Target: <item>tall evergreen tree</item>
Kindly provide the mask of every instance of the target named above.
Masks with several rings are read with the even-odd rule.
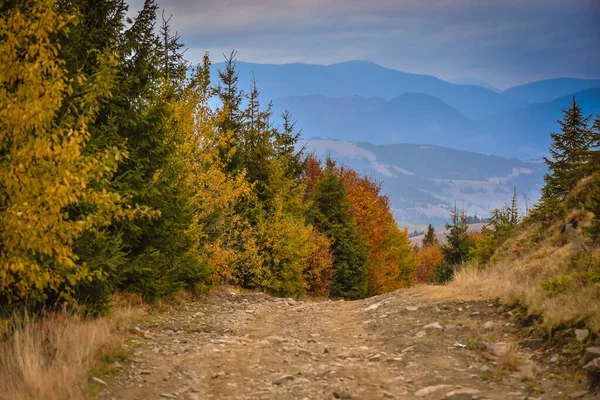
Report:
[[[102,271],[111,290],[117,287],[142,293],[148,300],[167,294],[206,278],[207,268],[193,255],[197,242],[190,234],[194,225],[192,199],[194,190],[183,183],[183,171],[187,161],[182,159],[179,150],[184,143],[172,111],[183,87],[187,68],[178,39],[165,20],[159,36],[155,31],[157,5],[151,0],[147,0],[129,28],[125,23],[126,6],[119,0],[105,1],[75,0],[61,3],[61,7],[79,12],[83,22],[74,31],[72,36],[64,37],[62,51],[72,75],[81,69],[93,71],[97,68],[94,55],[97,49],[109,48],[119,54],[118,72],[111,101],[103,104],[93,125],[90,148],[103,149],[117,147],[127,151],[128,156],[120,166],[109,186],[130,199],[134,206],[148,206],[154,210],[154,218],[129,221],[115,221],[102,236],[83,237],[77,246],[81,259]],[[107,287],[80,288],[89,297],[101,297]],[[114,252],[113,261],[107,262],[106,252]]]
[[[564,114],[562,120],[557,121],[561,128],[561,133],[551,133],[552,143],[549,150],[550,158],[544,156],[544,160],[548,167],[549,172],[545,177],[545,184],[542,190],[542,201],[554,197],[562,201],[566,195],[577,183],[589,173],[589,165],[592,160],[590,151],[593,144],[593,135],[588,126],[591,116],[583,116],[581,108],[574,98],[568,108],[562,110]]]
[[[331,296],[353,299],[365,298],[368,293],[368,259],[365,244],[361,241],[356,224],[349,210],[349,203],[342,179],[333,172],[334,162],[328,158],[325,175],[319,183],[312,200],[313,204],[309,214],[310,221],[322,232],[333,240],[332,249],[334,260],[334,274],[330,292]]]
[[[427,231],[424,236],[422,243],[423,248],[424,247],[429,247],[434,245],[438,243],[438,242],[437,238],[435,234],[435,230],[431,224],[429,224],[428,227]]]
[[[513,195],[511,200],[511,204],[509,210],[509,221],[512,226],[516,226],[517,225],[519,221],[518,203],[517,190],[515,186],[513,190]]]
[[[451,222],[445,224],[447,232],[445,233],[447,244],[441,247],[444,255],[446,262],[452,265],[455,264],[459,264],[467,260],[471,248],[474,244],[472,239],[468,234],[468,226],[466,222],[466,215],[464,209],[458,210],[455,203],[453,211],[451,213]]]

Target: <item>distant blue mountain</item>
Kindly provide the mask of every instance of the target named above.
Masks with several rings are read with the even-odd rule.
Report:
[[[549,102],[534,104],[519,110],[497,114],[478,121],[479,130],[489,132],[494,138],[494,145],[496,154],[506,154],[523,157],[539,155],[546,152],[550,143],[549,132],[557,132],[560,128],[556,121],[562,118],[561,110],[567,107],[572,100],[572,95],[567,95]],[[582,91],[574,94],[576,100],[582,108],[583,114],[600,113],[600,88],[595,88]]]
[[[291,64],[273,65],[238,62],[237,67],[240,75],[240,88],[248,90],[251,86],[251,81],[254,76],[263,95],[269,99],[298,96],[322,95],[328,97],[347,97],[356,95],[363,97],[379,97],[388,100],[409,92],[417,92],[436,97],[471,118],[478,118],[494,112],[510,111],[525,106],[524,102],[479,86],[452,84],[432,76],[407,73],[383,67],[370,62],[360,61],[351,61],[327,66],[306,64]],[[213,82],[217,80],[217,70],[223,68],[223,64],[215,64],[212,73]]]
[[[263,102],[273,99],[275,115],[288,108],[298,122],[297,128],[302,129],[304,139],[316,137],[358,142],[365,141],[375,144],[408,143],[428,143],[477,152],[529,159],[546,153],[550,142],[549,133],[558,129],[556,122],[561,116],[561,109],[566,107],[574,93],[585,113],[600,112],[600,80],[589,80],[565,78],[546,80],[518,86],[499,93],[480,86],[449,83],[432,76],[407,73],[383,67],[370,62],[354,61],[325,66],[306,64],[267,65],[237,62],[241,89],[250,89],[253,75],[256,80]],[[223,64],[216,64],[211,71],[213,82],[217,82],[217,71]]]
[[[330,98],[323,96],[304,96],[276,99],[274,112],[277,116],[285,109],[291,110],[306,138],[319,137],[350,141],[366,141],[376,144],[381,144],[401,142],[408,143],[433,143],[449,146],[460,144],[467,148],[477,149],[482,140],[478,138],[474,123],[459,111],[435,97],[426,94],[409,92],[387,101],[381,98],[365,98],[356,96],[337,98]]]
[[[586,79],[564,78],[558,78],[554,79],[542,80],[513,87],[504,91],[505,95],[531,103],[549,102],[559,97],[565,96],[593,88],[600,88],[600,79]]]
[[[523,161],[496,156],[462,151],[433,145],[399,144],[375,145],[367,143],[351,143],[342,141],[320,140],[307,140],[300,143],[307,151],[315,154],[322,158],[330,156],[336,160],[378,180],[383,183],[383,192],[389,195],[392,208],[399,223],[414,226],[430,224],[441,225],[446,221],[455,201],[471,215],[488,216],[490,210],[503,206],[510,201],[515,185],[518,189],[520,205],[525,194],[530,202],[537,200],[546,169],[545,164],[540,161]]]
[[[459,79],[454,79],[447,81],[453,84],[460,84],[469,85],[480,86],[493,91],[496,92],[500,92],[502,91],[498,89],[489,83],[482,80],[471,78],[457,78]]]

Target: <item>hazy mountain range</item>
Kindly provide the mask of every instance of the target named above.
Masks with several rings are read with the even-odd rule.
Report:
[[[450,83],[432,76],[407,73],[385,68],[370,62],[356,61],[325,66],[304,64],[269,65],[237,62],[240,89],[250,90],[254,76],[264,104],[273,99],[275,116],[287,108],[291,111],[304,140],[300,144],[321,157],[328,155],[382,181],[384,192],[389,195],[398,221],[416,228],[429,224],[443,225],[455,201],[471,215],[487,216],[491,209],[502,206],[509,201],[514,187],[518,189],[522,208],[538,199],[546,168],[540,157],[547,152],[550,141],[549,132],[558,130],[557,120],[574,95],[586,114],[600,110],[600,80],[589,80],[564,78],[539,81],[517,86],[501,91],[484,82],[465,78]],[[212,71],[213,82],[217,82],[217,70],[223,67],[218,63]]]
[[[273,100],[276,114],[289,108],[303,130],[303,138],[328,138],[350,141],[366,141],[377,144],[400,143],[425,143],[448,146],[461,149],[521,158],[534,158],[546,153],[549,142],[549,131],[558,129],[555,122],[561,116],[561,112],[574,94],[587,114],[600,109],[600,80],[560,78],[534,82],[514,87],[501,92],[479,85],[447,82],[432,76],[407,73],[386,68],[370,62],[354,61],[326,66],[303,64],[267,65],[237,62],[240,75],[240,88],[250,89],[252,76],[256,79],[263,101]],[[223,67],[218,63],[213,70],[213,81],[217,79],[216,70]],[[462,79],[461,82],[477,83],[477,81]]]

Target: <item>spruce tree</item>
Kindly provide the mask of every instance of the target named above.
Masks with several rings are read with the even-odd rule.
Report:
[[[435,230],[431,224],[429,224],[428,227],[427,231],[424,236],[422,243],[423,248],[424,247],[429,247],[434,245],[438,242],[437,238],[435,234]]]
[[[357,299],[366,297],[368,293],[368,272],[369,268],[365,244],[360,240],[359,233],[354,219],[350,213],[347,195],[342,179],[335,174],[333,170],[334,163],[329,158],[327,162],[328,166],[325,175],[319,183],[312,200],[312,208],[309,214],[309,219],[319,230],[327,235],[333,241],[332,248],[334,259],[334,274],[330,292],[331,296],[351,299]]]
[[[561,202],[569,191],[583,178],[588,175],[591,161],[591,146],[594,146],[593,139],[593,134],[588,126],[591,116],[583,116],[581,108],[574,98],[568,108],[562,110],[563,118],[557,121],[561,128],[561,133],[551,133],[552,143],[549,150],[550,158],[544,156],[544,160],[548,167],[549,172],[545,177],[545,185],[542,190],[542,201],[554,197]]]
[[[511,204],[509,210],[509,221],[510,223],[513,227],[517,225],[519,221],[518,202],[517,194],[517,190],[515,186],[513,190],[513,195],[511,200]]]
[[[452,265],[459,264],[467,260],[471,248],[474,244],[472,239],[468,234],[468,226],[466,222],[466,215],[464,209],[458,210],[455,203],[453,211],[451,213],[451,223],[446,223],[445,227],[447,231],[445,235],[447,241],[446,245],[442,246],[442,251],[444,255],[446,262]]]
[[[125,23],[125,7],[120,0],[107,1],[77,0],[60,4],[65,8],[80,12],[82,23],[73,32],[72,36],[64,37],[62,50],[70,72],[75,75],[79,69],[94,71],[97,67],[94,55],[97,49],[109,49],[119,54],[118,72],[111,101],[103,104],[92,127],[90,149],[122,148],[128,155],[120,165],[109,187],[130,199],[134,207],[150,207],[154,212],[154,218],[115,221],[102,236],[84,237],[77,243],[78,255],[91,267],[102,271],[110,291],[116,288],[138,292],[150,299],[167,294],[186,286],[190,287],[207,277],[207,268],[193,255],[198,243],[190,234],[194,227],[192,198],[194,194],[192,189],[182,181],[186,161],[179,156],[183,141],[173,117],[173,109],[183,87],[187,69],[177,35],[172,33],[166,19],[159,37],[155,32],[157,5],[151,0],[147,0],[129,28]],[[102,287],[81,288],[81,293],[101,293]],[[103,256],[109,248],[115,254],[110,257]]]
[[[218,71],[219,81],[214,91],[221,103],[221,106],[224,111],[224,118],[221,118],[217,126],[223,135],[232,133],[232,139],[228,145],[221,151],[221,159],[226,162],[226,168],[227,172],[239,173],[243,170],[240,152],[244,143],[241,133],[243,126],[243,117],[242,102],[244,98],[244,93],[239,87],[239,73],[236,69],[236,52],[232,51],[225,59],[224,69]]]

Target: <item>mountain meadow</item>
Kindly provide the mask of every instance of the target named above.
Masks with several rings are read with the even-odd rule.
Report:
[[[353,386],[354,394],[309,386],[327,377],[335,363],[358,358],[371,371],[335,382],[355,382],[386,369],[373,363],[383,361],[400,371],[420,371],[417,378],[403,378],[396,398],[443,398],[410,383],[435,386],[427,369],[405,360],[421,342],[390,345],[392,337],[431,340],[432,353],[460,349],[463,363],[486,362],[487,370],[477,369],[477,391],[495,392],[490,382],[503,386],[495,398],[508,398],[512,384],[520,397],[552,392],[550,372],[514,377],[524,364],[521,350],[495,354],[490,343],[526,339],[540,342],[535,354],[552,374],[570,373],[564,391],[593,396],[600,372],[598,346],[600,330],[600,115],[600,80],[549,79],[500,91],[478,85],[447,82],[432,76],[404,73],[361,60],[325,66],[304,64],[267,65],[238,62],[235,51],[214,65],[207,52],[197,66],[188,61],[181,37],[152,0],[132,18],[123,0],[9,1],[0,4],[0,342],[0,398],[29,399],[131,398],[163,364],[195,349],[177,347],[206,336],[222,355],[197,355],[215,370],[202,375],[207,388],[235,375],[217,362],[231,345],[240,360],[248,356],[241,347],[244,340],[260,355],[261,340],[289,347],[297,354],[271,357],[279,375],[248,381],[257,391],[242,396],[237,380],[210,398],[339,398],[375,398]],[[497,331],[436,344],[433,336],[462,326],[460,320],[478,318],[493,308]],[[388,308],[377,316],[379,322],[399,312],[420,312],[431,324],[403,314],[375,346],[366,330],[375,319],[356,316]],[[199,398],[196,389],[176,394],[175,372],[152,382],[152,392],[137,392],[136,398]],[[281,372],[305,355],[309,353],[307,365],[328,356],[321,371]],[[312,373],[305,383],[314,392],[284,392],[284,386],[301,378]],[[261,313],[267,316],[252,328],[239,325]],[[332,344],[317,351],[304,348],[327,338]],[[474,306],[470,311],[442,319],[443,312]],[[455,375],[473,368],[447,364]],[[142,347],[158,337],[166,347]],[[277,324],[288,339],[266,329]],[[155,370],[140,368],[138,360],[156,365]],[[457,379],[440,389],[461,389]],[[347,333],[335,338],[338,320]],[[354,355],[371,344],[377,351]],[[421,235],[416,243],[409,230]]]

